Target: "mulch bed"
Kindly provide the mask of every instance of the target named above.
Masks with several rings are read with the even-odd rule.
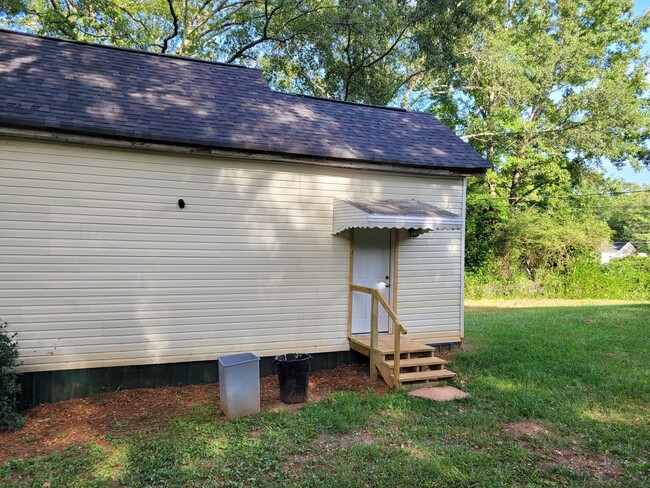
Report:
[[[219,391],[218,384],[125,390],[50,404],[41,405],[24,412],[25,426],[17,432],[0,432],[0,464],[4,464],[12,458],[20,459],[36,455],[42,456],[61,451],[70,445],[91,442],[101,445],[107,445],[106,435],[116,431],[116,426],[121,425],[131,431],[147,432],[159,429],[172,419],[187,416],[195,406],[219,402]],[[363,392],[369,387],[382,394],[389,390],[383,382],[370,380],[367,366],[344,366],[335,369],[311,372],[309,386],[309,401],[317,401],[330,392],[341,391]],[[279,400],[279,389],[277,375],[261,378],[261,411],[271,411],[300,408],[300,404],[288,406]]]

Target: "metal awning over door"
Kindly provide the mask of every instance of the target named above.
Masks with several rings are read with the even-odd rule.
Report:
[[[355,198],[353,199],[334,199],[333,206],[333,223],[332,234],[337,234],[347,229],[356,228],[370,228],[411,229],[420,230],[424,232],[435,230],[457,230],[462,229],[462,217],[456,214],[416,200],[376,200]]]

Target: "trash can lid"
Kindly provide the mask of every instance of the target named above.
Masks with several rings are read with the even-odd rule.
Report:
[[[287,353],[275,357],[275,362],[290,362],[303,361],[312,359],[312,355],[305,353]]]
[[[249,352],[231,355],[223,356],[218,357],[218,361],[225,367],[227,367],[245,363],[255,361],[259,361],[259,357]]]

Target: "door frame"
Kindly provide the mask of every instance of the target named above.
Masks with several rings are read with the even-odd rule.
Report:
[[[391,292],[391,307],[397,314],[398,306],[398,276],[399,236],[399,229],[390,229],[390,242],[391,278],[390,282]],[[349,259],[348,282],[348,308],[347,331],[348,338],[352,337],[352,307],[353,293],[350,286],[353,285],[354,275],[353,269],[354,265],[354,230],[352,227],[349,231]],[[389,319],[389,333],[391,333],[393,325]]]

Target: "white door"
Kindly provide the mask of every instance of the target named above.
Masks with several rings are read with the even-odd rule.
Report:
[[[390,229],[355,229],[354,233],[353,256],[353,284],[374,288],[382,283],[390,285],[390,268],[391,264]],[[354,291],[352,301],[352,334],[370,334],[371,306],[371,295]],[[389,332],[389,317],[380,304],[378,318],[379,332]],[[381,290],[384,298],[390,303],[390,289],[388,286]]]

